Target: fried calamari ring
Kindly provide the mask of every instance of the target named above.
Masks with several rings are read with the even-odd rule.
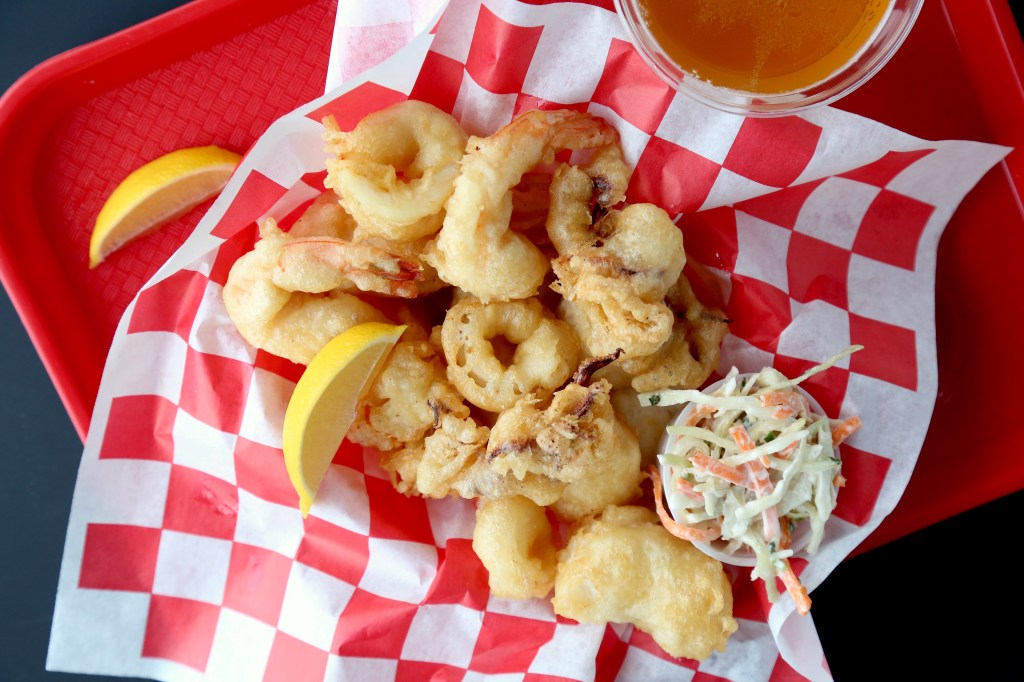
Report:
[[[580,167],[563,164],[556,170],[549,184],[549,197],[546,227],[548,236],[560,255],[566,255],[592,245],[602,237],[591,228],[595,214],[602,215],[612,206],[623,201],[630,178],[631,172],[622,155],[621,147],[616,144],[602,147],[596,150],[586,164]]]
[[[571,328],[548,313],[536,298],[484,304],[471,297],[458,301],[447,313],[442,328],[442,345],[448,365],[448,378],[468,401],[484,410],[499,412],[512,406],[521,398],[531,393],[548,394],[563,384],[572,374],[578,362],[578,344]]]
[[[365,116],[351,132],[342,132],[332,116],[323,119],[326,149],[339,158],[327,160],[326,186],[335,189],[342,203],[359,225],[358,237],[368,234],[395,240],[411,240],[434,234],[442,225],[444,204],[452,193],[468,136],[452,116],[427,103],[409,100]]]
[[[554,583],[557,554],[553,541],[553,531],[543,508],[524,497],[517,496],[501,500],[481,500],[476,512],[476,523],[473,533],[473,548],[488,572],[491,592],[497,597],[515,599],[543,598],[549,593]]]

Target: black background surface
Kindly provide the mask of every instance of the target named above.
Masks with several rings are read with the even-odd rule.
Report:
[[[1020,617],[1024,603],[1019,585],[1020,520],[1024,510],[1024,492],[1018,492],[843,562],[813,594],[813,615],[834,676],[840,682],[867,680],[1024,680]],[[65,530],[82,445],[7,295],[0,298],[0,613],[0,682],[92,682],[119,679],[46,672],[44,667]],[[44,2],[0,1],[0,93],[19,77],[46,58],[109,34],[184,3],[178,0],[51,0]],[[18,173],[0,159],[0,173]],[[1016,301],[1008,312],[1019,315],[1022,302]],[[991,368],[1013,371],[1009,362]]]

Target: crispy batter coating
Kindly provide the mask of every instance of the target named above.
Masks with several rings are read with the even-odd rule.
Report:
[[[545,597],[553,587],[557,558],[552,529],[543,508],[524,497],[517,496],[500,500],[482,500],[477,508],[472,547],[488,571],[490,591],[497,597],[519,599],[538,598]]]
[[[347,438],[380,451],[380,463],[399,493],[434,498],[455,496],[478,501],[472,547],[488,570],[491,593],[501,598],[539,598],[552,593],[555,613],[587,623],[628,622],[649,633],[669,654],[703,660],[736,630],[730,585],[720,564],[668,532],[651,511],[636,505],[645,464],[653,462],[672,408],[641,408],[635,393],[669,387],[698,387],[715,368],[728,322],[721,312],[701,307],[682,272],[686,259],[681,232],[664,210],[651,204],[623,205],[631,174],[614,127],[598,117],[570,110],[526,112],[489,137],[468,137],[453,117],[425,103],[403,102],[366,117],[350,132],[342,132],[332,117],[323,121],[328,160],[325,190],[286,234],[270,217],[261,226],[262,240],[231,270],[224,303],[243,336],[262,349],[305,363],[334,335],[362,321],[390,318],[411,325],[359,405]],[[566,548],[556,549],[557,529],[574,523]],[[555,152],[573,149],[578,166],[555,162]]]
[[[525,298],[535,295],[549,268],[549,260],[528,238],[509,229],[513,206],[513,190],[527,173],[539,165],[552,162],[557,151],[590,149],[618,142],[618,133],[608,122],[587,113],[568,110],[547,111],[533,110],[522,114],[488,137],[470,137],[452,195],[446,204],[443,225],[435,240],[429,244],[424,257],[439,273],[442,279],[476,296],[484,302]]]
[[[445,317],[441,332],[442,344],[448,365],[448,378],[471,403],[485,410],[496,412],[512,407],[518,400],[532,393],[546,397],[570,377],[578,361],[578,343],[571,329],[546,310],[537,298],[485,304],[469,296],[460,300],[451,307]]]
[[[666,343],[654,353],[643,357],[626,358],[622,359],[622,369],[633,377],[630,385],[639,392],[653,391],[667,388],[699,388],[718,366],[722,341],[728,331],[728,320],[722,310],[705,308],[697,298],[686,276],[680,273],[677,283],[669,290],[666,300],[676,319],[670,336]]]
[[[382,456],[381,465],[400,483],[395,485],[402,492],[436,498],[456,496],[468,499],[485,498],[494,500],[523,495],[542,507],[549,505],[561,495],[565,483],[531,472],[519,478],[514,475],[497,471],[486,459],[486,450],[490,429],[477,423],[471,416],[464,416],[460,409],[454,414],[444,414],[439,417],[439,427],[421,442]]]
[[[585,623],[629,622],[651,635],[664,650],[674,656],[703,660],[716,650],[724,651],[727,639],[739,627],[732,614],[732,595],[730,583],[720,563],[702,553],[689,543],[673,536],[660,525],[655,514],[643,507],[607,507],[599,517],[584,520],[575,530],[565,548],[560,552],[552,603],[557,614]]]
[[[270,217],[260,224],[261,238],[252,250],[239,258],[231,268],[223,292],[223,299],[228,315],[243,338],[254,346],[297,363],[308,364],[320,349],[337,335],[359,323],[384,320],[384,316],[371,305],[348,293],[341,287],[323,293],[287,290],[275,284],[274,277],[283,247],[293,240]]]
[[[636,434],[641,453],[641,469],[646,470],[648,466],[657,463],[657,457],[666,428],[681,410],[681,406],[660,406],[642,405],[638,397],[638,393],[629,386],[613,388],[610,396],[612,404],[618,417],[630,427]],[[609,368],[619,367],[616,363]]]
[[[558,280],[551,287],[579,309],[575,328],[588,354],[603,355],[622,349],[627,356],[647,355],[656,351],[670,336],[674,316],[664,300],[669,289],[675,282],[685,263],[682,233],[664,210],[651,204],[635,204],[609,211],[593,223],[589,206],[595,192],[600,189],[586,172],[579,168],[563,165],[555,172],[551,185],[551,208],[547,225],[549,235],[560,253],[551,266]]]
[[[337,191],[344,206],[358,222],[357,236],[361,238],[370,235],[396,240],[413,240],[434,234],[440,227],[444,216],[443,207],[453,191],[467,137],[457,120],[447,113],[423,102],[408,100],[365,116],[350,133],[341,131],[332,115],[324,119],[324,136],[327,150],[337,156],[328,161],[325,185]]]
[[[357,406],[355,419],[347,435],[352,442],[388,451],[422,440],[436,423],[439,414],[452,412],[462,406],[462,398],[445,379],[445,367],[441,350],[428,341],[400,341],[388,357],[377,379]]]
[[[522,477],[528,471],[566,482],[578,480],[594,470],[594,464],[606,455],[614,438],[615,417],[608,399],[610,387],[606,382],[596,382],[591,387],[572,383],[554,394],[550,405],[543,409],[537,400],[522,400],[500,415],[492,430],[486,454],[495,469]]]
[[[571,522],[599,512],[610,505],[624,504],[641,495],[640,484],[643,478],[640,468],[641,454],[636,435],[617,418],[613,416],[611,427],[612,438],[602,447],[602,455],[591,470],[583,477],[569,484],[555,503],[550,506],[559,518]]]

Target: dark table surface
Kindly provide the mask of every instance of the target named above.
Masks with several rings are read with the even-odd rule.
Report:
[[[1020,544],[1013,530],[1024,511],[1023,490],[844,561],[813,594],[813,615],[833,674],[838,681],[924,679],[987,680],[1024,679],[1016,619],[1024,604],[1015,580],[1017,566],[1011,560]],[[82,445],[7,295],[0,295],[0,437],[0,535],[0,682],[97,682],[107,678],[46,672],[44,666],[65,531]],[[43,2],[0,0],[0,92],[6,90],[18,77],[48,57],[109,34],[184,3],[180,0],[50,0]],[[18,172],[0,160],[1,173]],[[922,559],[932,568],[921,571]]]

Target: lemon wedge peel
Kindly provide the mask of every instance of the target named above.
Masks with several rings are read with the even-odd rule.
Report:
[[[372,322],[356,325],[336,337],[317,353],[300,378],[287,406],[283,426],[283,447],[285,466],[292,484],[299,496],[300,509],[304,518],[308,515],[320,484],[355,417],[356,405],[375,380],[391,350],[408,326]]]
[[[119,183],[105,201],[96,219],[90,239],[89,252],[90,268],[95,268],[108,256],[123,245],[172,221],[221,191],[242,159],[239,154],[214,145],[178,149],[163,155],[134,170]]]

